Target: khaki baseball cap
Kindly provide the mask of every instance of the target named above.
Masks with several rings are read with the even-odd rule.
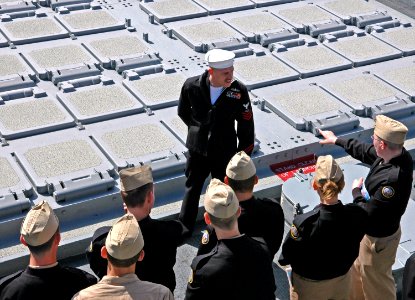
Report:
[[[127,192],[138,188],[145,185],[153,182],[152,171],[151,167],[147,165],[135,167],[124,169],[119,172],[120,178],[120,182],[121,190]]]
[[[33,207],[28,213],[22,224],[20,232],[24,239],[27,244],[31,246],[38,246],[44,244],[49,241],[56,232],[59,225],[59,221],[53,210],[46,201],[43,201]]]
[[[374,134],[380,138],[388,142],[400,145],[404,143],[408,129],[405,125],[400,122],[383,115],[377,115],[375,121]]]
[[[113,225],[108,234],[106,240],[105,244],[107,251],[110,256],[120,260],[124,260],[132,258],[138,254],[142,250],[144,246],[144,240],[138,222],[132,214],[128,213],[122,217]]]
[[[337,163],[330,154],[326,156],[322,156],[318,157],[316,164],[316,171],[314,176],[314,180],[318,182],[321,181],[331,180],[332,181],[337,182],[343,177],[343,173],[341,169]]]
[[[239,207],[239,202],[233,190],[227,185],[223,183],[217,179],[212,179],[209,185],[205,194],[204,203],[205,210],[211,215],[223,219],[228,218],[234,215],[237,211]]]
[[[256,168],[253,162],[249,156],[243,151],[237,153],[232,157],[227,166],[226,170],[226,174],[228,178],[235,180],[245,180],[252,177],[256,174]]]

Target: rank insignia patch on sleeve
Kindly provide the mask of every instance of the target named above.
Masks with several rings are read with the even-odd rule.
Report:
[[[207,230],[205,230],[204,229],[202,238],[201,243],[205,245],[209,243],[209,234]]]
[[[391,198],[393,197],[395,193],[394,189],[390,186],[386,186],[382,188],[382,196],[386,198]]]
[[[291,225],[290,234],[293,239],[297,239],[299,236],[299,234],[296,226],[293,223],[292,227]]]

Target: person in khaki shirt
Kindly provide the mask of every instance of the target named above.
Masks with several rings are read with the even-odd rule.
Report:
[[[110,230],[106,239],[105,244],[101,249],[101,255],[108,260],[107,275],[103,277],[101,281],[94,285],[86,289],[82,290],[72,298],[76,300],[85,299],[113,299],[132,300],[136,299],[157,300],[174,300],[173,295],[167,287],[157,284],[140,280],[135,273],[136,263],[144,258],[144,240],[138,223],[132,214],[128,213],[116,222]]]

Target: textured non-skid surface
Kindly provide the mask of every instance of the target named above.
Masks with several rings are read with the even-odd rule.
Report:
[[[271,103],[283,108],[291,114],[299,118],[302,118],[314,115],[339,109],[341,105],[330,96],[318,87],[276,95],[271,98]]]
[[[36,173],[40,177],[53,177],[73,172],[96,167],[101,164],[102,160],[89,144],[83,140],[73,140],[30,149],[23,154]]]
[[[415,49],[415,27],[411,27],[409,28],[403,28],[396,30],[391,30],[380,34],[380,36],[384,38],[388,41],[395,45],[399,48],[410,49]]]
[[[171,121],[171,124],[176,131],[182,134],[187,134],[188,129],[186,125],[179,117],[175,116]]]
[[[145,6],[152,9],[157,15],[162,16],[177,16],[196,13],[204,12],[205,10],[191,1],[189,0],[160,0],[162,1],[157,1],[145,3]]]
[[[279,53],[282,57],[289,61],[289,64],[293,64],[294,68],[296,66],[304,70],[314,70],[327,68],[336,66],[340,65],[345,62],[342,58],[330,50],[323,47],[317,46],[312,47],[302,47],[297,49],[293,49],[286,52]]]
[[[232,8],[245,5],[252,5],[252,2],[251,2],[247,0],[219,0],[221,1],[215,0],[197,0],[195,1],[199,3],[202,5],[212,9]]]
[[[121,36],[119,37],[109,38],[105,39],[97,40],[90,43],[93,48],[97,50],[99,54],[105,57],[118,57],[127,55],[138,54],[142,53],[148,50],[148,47],[138,38],[134,36]]]
[[[67,98],[72,105],[78,110],[80,114],[88,116],[93,115],[97,115],[113,111],[125,109],[132,107],[138,103],[131,99],[128,95],[126,91],[120,87],[111,85],[113,86],[100,86],[100,87],[83,91],[75,92],[68,94]]]
[[[250,59],[244,60],[236,60],[234,65],[238,75],[245,79],[252,81],[270,80],[277,77],[282,77],[291,73],[291,70],[284,64],[273,58],[263,56],[265,57],[255,57]]]
[[[205,42],[213,40],[225,39],[229,39],[235,37],[236,32],[231,29],[231,28],[220,21],[211,21],[213,22],[208,22],[200,24],[196,24],[183,26],[178,29],[188,37],[194,42]]]
[[[7,159],[3,157],[0,157],[0,175],[1,173],[0,180],[0,187],[1,189],[17,185],[20,181],[20,180],[16,173]]]
[[[26,71],[27,70],[26,66],[22,64],[18,58],[14,55],[0,55],[0,76],[4,76]]]
[[[108,145],[111,150],[118,158],[125,159],[134,158],[162,151],[166,151],[171,149],[175,146],[175,142],[164,132],[157,125],[151,124],[146,124],[137,126],[126,128],[106,133],[102,137],[103,141]]]
[[[23,20],[25,19],[20,20],[18,19],[8,23],[4,23],[3,25],[6,30],[11,33],[13,38],[20,39],[41,36],[45,36],[57,34],[62,32],[62,30],[53,19],[43,18],[36,18],[38,19]]]
[[[382,73],[381,76],[387,80],[388,80],[393,83],[399,85],[399,86],[408,90],[415,90],[415,66],[409,66],[411,67],[406,67],[393,70]]]
[[[94,10],[85,12],[77,13],[70,13],[72,14],[62,16],[62,19],[68,23],[73,29],[87,29],[111,26],[117,24],[118,21],[109,14],[108,12],[100,10]]]
[[[338,82],[328,85],[329,89],[334,92],[341,97],[354,103],[359,104],[364,104],[371,101],[379,100],[387,98],[392,98],[396,95],[396,91],[388,85],[376,78],[371,76],[360,76],[355,78],[343,81]]]
[[[230,24],[245,32],[259,32],[277,30],[285,27],[284,23],[283,23],[276,18],[268,14],[263,13],[261,14],[256,14],[238,17],[233,18],[228,21]]]
[[[354,60],[366,59],[380,57],[392,54],[394,53],[394,48],[380,41],[373,37],[369,36],[363,36],[365,37],[339,39],[339,41],[329,44],[332,48],[340,52],[345,55],[345,56]]]
[[[141,79],[130,82],[134,87],[141,95],[141,100],[146,102],[150,102],[149,104],[161,102],[168,100],[178,100],[180,95],[181,88],[186,79],[184,75],[178,73],[176,74],[159,76],[155,77],[147,78],[144,77]]]
[[[59,108],[54,101],[47,99],[34,99],[36,100],[20,103],[15,103],[12,101],[8,101],[6,105],[0,106],[0,123],[8,130],[15,131],[39,127],[64,121],[65,117],[64,113]]]
[[[59,67],[67,65],[79,64],[81,63],[88,62],[92,59],[87,54],[80,46],[76,45],[68,45],[64,46],[61,46],[36,50],[29,52],[30,57],[36,62],[38,66],[44,68],[53,67]]]
[[[332,19],[333,17],[332,15],[315,6],[309,5],[304,5],[306,6],[287,9],[285,9],[278,11],[278,14],[285,18],[289,21],[299,24],[303,24],[316,23],[323,21]]]
[[[367,13],[374,12],[376,9],[376,7],[369,3],[365,1],[361,0],[338,0],[336,1],[328,2],[321,5],[323,6],[330,10],[331,10],[336,13],[343,15],[355,15],[353,14],[361,15]]]

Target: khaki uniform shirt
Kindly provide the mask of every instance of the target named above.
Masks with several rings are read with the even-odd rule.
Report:
[[[77,293],[72,299],[76,300],[97,298],[102,300],[107,299],[131,300],[135,299],[160,300],[175,300],[169,289],[159,284],[139,280],[135,274],[128,274],[121,277],[113,276],[105,276],[96,284]]]

